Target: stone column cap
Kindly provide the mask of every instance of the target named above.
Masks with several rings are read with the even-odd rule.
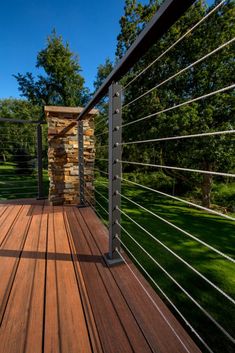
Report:
[[[82,112],[84,108],[82,107],[75,107],[57,106],[44,106],[44,111],[47,119],[48,116],[49,118],[50,113],[53,113],[53,115],[58,116],[63,115],[63,118],[68,119],[73,119],[73,120],[78,117],[78,115]],[[99,111],[97,109],[93,109],[89,111],[89,113],[84,117],[90,119],[91,118],[99,114]]]

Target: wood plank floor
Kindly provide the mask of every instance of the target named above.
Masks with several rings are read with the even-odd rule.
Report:
[[[102,256],[107,250],[107,231],[91,208],[59,207],[48,206],[45,201],[18,200],[13,202],[0,204],[0,353],[53,353],[86,353],[90,352],[101,353],[182,353],[186,352],[199,353],[200,351],[179,323],[130,261],[124,254],[130,268],[125,263],[111,268],[106,266]],[[154,298],[155,306],[146,294],[145,289]]]

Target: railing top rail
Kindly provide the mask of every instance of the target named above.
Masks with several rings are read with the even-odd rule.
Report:
[[[29,124],[46,124],[46,122],[45,121],[37,120],[38,121],[32,120],[28,120],[18,119],[4,118],[0,118],[0,122],[16,123]]]
[[[82,120],[85,116],[100,100],[106,94],[111,83],[119,80],[147,51],[155,41],[161,37],[182,15],[194,2],[196,0],[165,0],[164,2],[153,17],[128,50],[124,57],[118,63],[92,98],[83,110],[78,117],[78,120]]]

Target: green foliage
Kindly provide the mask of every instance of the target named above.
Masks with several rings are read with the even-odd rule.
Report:
[[[142,31],[146,24],[151,18],[154,13],[155,13],[159,6],[160,1],[150,0],[149,4],[145,5],[135,0],[126,0],[124,8],[124,16],[122,16],[119,22],[120,23],[121,31],[117,38],[117,42],[116,55],[119,60],[124,55],[140,32]]]
[[[235,293],[234,280],[234,264],[222,258],[206,247],[148,213],[122,198],[122,210],[153,235],[153,239],[122,214],[121,224],[132,236],[161,266],[167,270],[178,283],[184,288],[232,335],[233,331],[232,323],[235,312],[234,305],[221,295],[212,287],[159,244],[159,240],[204,275],[209,278],[233,298]],[[234,240],[234,222],[190,207],[182,203],[127,184],[123,183],[122,194],[170,222],[196,236],[203,241],[232,257],[235,255],[233,244]],[[123,230],[122,240],[130,251],[130,258],[132,253],[165,293],[215,353],[233,352],[233,344],[221,332],[166,275],[130,238]],[[104,178],[96,178],[96,189],[106,198],[108,192]],[[96,208],[105,223],[108,223],[107,215],[97,203]],[[186,325],[185,328],[198,344],[203,352],[207,352]],[[97,200],[108,210],[108,206],[103,198],[97,193]],[[150,281],[157,293],[165,300],[158,288]],[[168,301],[165,301],[176,316],[180,320],[176,313]]]
[[[97,69],[97,73],[96,78],[94,82],[95,91],[96,89],[97,91],[102,84],[106,78],[111,72],[113,68],[113,64],[109,58],[106,58],[105,62],[104,64],[100,64]]]
[[[227,209],[231,212],[235,212],[235,183],[233,182],[234,183],[230,183],[224,184],[220,183],[213,185],[212,192],[212,202],[223,207],[226,205]]]
[[[161,86],[122,110],[124,122],[129,122],[163,110],[191,99],[230,85],[235,75],[234,43]],[[235,29],[233,22],[235,15],[235,5],[234,1],[229,1],[205,21],[191,34],[169,51],[148,70],[125,89],[125,104],[162,82],[235,36]],[[158,115],[127,127],[123,128],[123,137],[124,141],[143,140],[164,137],[233,129],[235,124],[234,104],[235,100],[234,92],[231,90],[214,96]],[[133,161],[215,171],[231,172],[235,167],[235,159],[234,155],[235,141],[231,136],[225,135],[212,137],[162,142],[151,144],[128,145],[124,147],[123,158]],[[203,1],[197,1],[171,28],[139,61],[122,80],[123,86],[157,58],[210,10]],[[125,14],[121,21],[121,32],[118,37],[117,56],[122,57],[146,23],[155,12],[159,5],[159,1],[150,1],[147,7],[134,0],[126,0]],[[212,182],[212,176],[203,176],[170,170],[163,172],[176,178],[176,183],[190,186],[201,185],[202,200],[205,206],[210,207],[210,197]],[[124,171],[133,172],[134,166],[124,165]],[[135,170],[140,171],[140,167]]]
[[[0,127],[1,142],[0,157],[0,161],[15,161],[15,155],[21,155],[22,153],[34,158],[36,154],[36,124],[13,123],[5,122],[1,122]],[[28,121],[29,120],[40,120],[42,117],[41,107],[34,105],[29,101],[10,98],[0,100],[0,116],[9,119],[16,119]],[[47,126],[43,124],[43,132],[42,136],[43,142],[43,158],[44,167],[47,167]]]
[[[0,164],[0,200],[4,200],[24,198],[36,198],[38,190],[37,187],[37,174],[35,171],[30,174],[22,176],[22,175],[17,173],[15,163],[9,162],[3,163]],[[48,179],[48,174],[46,170],[43,170],[43,193],[45,196],[48,195],[49,184]]]
[[[29,153],[25,148],[19,147],[15,150],[15,154],[12,158],[15,164],[15,170],[16,174],[31,175],[34,171],[36,161]]]
[[[143,173],[140,171],[141,172],[136,172],[123,174],[123,178],[127,179],[134,182],[153,188],[157,189],[161,191],[170,192],[174,189],[175,183],[174,178],[171,177],[162,172],[163,171],[149,173],[147,172]]]
[[[77,56],[71,51],[67,42],[64,45],[62,36],[57,36],[57,35],[54,29],[51,34],[47,39],[47,46],[38,53],[36,63],[37,68],[44,71],[44,75],[39,75],[35,79],[32,73],[21,74],[13,75],[17,80],[19,85],[19,89],[24,97],[34,104],[39,105],[61,105],[70,106],[83,105],[88,96],[88,92],[84,87],[84,80],[80,74],[81,70]]]

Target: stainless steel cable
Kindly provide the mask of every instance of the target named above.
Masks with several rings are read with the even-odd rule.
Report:
[[[204,241],[195,236],[188,232],[177,226],[171,222],[168,221],[164,218],[156,214],[155,213],[136,202],[134,201],[122,194],[120,194],[121,196],[133,204],[142,209],[148,213],[172,227],[179,231],[185,235],[193,239],[197,242],[203,245],[216,253],[230,261],[230,262],[235,263],[235,259],[234,259],[215,248]],[[235,302],[231,297],[230,299],[232,300],[233,304],[235,304]]]
[[[192,27],[188,30],[177,40],[161,54],[145,68],[138,73],[135,77],[126,84],[122,90],[123,91],[139,77],[151,67],[158,61],[167,53],[173,48],[180,42],[189,34],[195,29],[202,23],[226,2],[226,0],[223,0],[216,6],[207,14]]]
[[[235,84],[232,84],[232,85],[225,87],[221,89],[216,90],[198,97],[196,97],[194,98],[181,103],[162,110],[148,115],[138,119],[122,124],[120,128],[122,128],[136,123],[153,117],[159,115],[186,105],[203,99],[207,98],[219,93],[222,93],[235,88]]]
[[[107,222],[102,216],[99,212],[92,204],[89,200],[85,200],[85,203],[86,201],[96,214],[98,214],[98,215],[101,220],[102,218],[105,223]]]
[[[109,191],[109,185],[105,184],[101,183],[103,182],[99,182],[97,183],[103,187],[107,188]],[[95,182],[96,182],[96,181],[95,180]],[[107,182],[108,184],[108,181]]]
[[[102,206],[100,202],[95,199],[96,203],[100,206],[107,215],[109,215],[109,212]],[[88,193],[89,196],[93,199],[94,199],[93,195],[88,191],[86,187],[84,187],[84,191]],[[85,182],[84,178],[83,181]]]
[[[108,159],[100,158],[96,158],[95,156],[95,160],[100,161],[108,161]]]
[[[218,287],[205,276],[202,274],[186,261],[181,257],[178,255],[163,243],[158,239],[156,238],[149,232],[131,217],[122,210],[119,209],[123,215],[136,225],[152,238],[154,240],[162,246],[169,252],[179,260],[183,263],[195,273],[211,286],[215,289],[233,304],[235,304],[235,300],[232,298],[226,293]]]
[[[1,191],[10,190],[17,190],[20,188],[18,187],[7,187],[7,185],[3,185],[5,186],[3,187],[2,188],[0,184],[0,193]],[[37,189],[37,185],[29,187],[20,187],[21,190],[24,189],[30,190],[35,189]]]
[[[221,45],[212,51],[208,53],[199,59],[192,63],[186,67],[177,72],[173,75],[169,77],[150,89],[145,92],[129,102],[123,105],[122,109],[124,109],[140,99],[144,97],[150,93],[163,85],[168,82],[192,68],[201,62],[205,60],[214,54],[221,50],[227,46],[231,44],[235,41],[235,37]]]
[[[105,121],[106,122],[108,122],[108,116],[103,117],[100,121],[99,119],[99,122],[96,123],[95,121],[95,128],[96,128]]]
[[[101,170],[97,168],[93,168],[94,171],[97,171],[105,175],[109,175],[109,173],[104,171],[101,171]]]
[[[214,353],[207,344],[201,337],[188,321],[174,304],[164,292],[161,288],[157,283],[137,259],[129,250],[126,246],[125,244],[122,244],[125,249],[129,252],[134,260],[140,267],[147,276],[151,281],[159,290],[172,306],[176,311],[179,315],[190,328],[191,330],[197,337],[208,350],[210,353]],[[164,319],[164,315],[162,312],[159,308],[155,301],[146,289],[142,283],[129,265],[125,258],[123,256],[117,248],[116,250],[117,252],[124,262],[132,274],[138,282],[146,294],[153,304],[154,306],[159,312]],[[123,243],[122,241],[119,242]]]
[[[117,160],[117,162],[128,164],[144,166],[158,168],[164,169],[179,170],[189,172],[193,172],[197,173],[214,175],[221,176],[230,177],[234,178],[235,176],[235,174],[229,173],[217,172],[204,170],[200,170],[188,168],[178,167],[162,165],[151,164],[147,163],[134,162],[121,160]]]
[[[108,202],[109,202],[109,199],[106,197],[95,188],[94,191],[105,200]]]
[[[202,133],[187,135],[182,135],[169,137],[152,139],[135,141],[129,141],[120,143],[117,145],[128,145],[137,144],[148,143],[165,141],[174,140],[185,139],[199,137],[211,136],[220,135],[232,134],[235,133],[235,130],[223,130],[225,131],[220,131],[212,132]]]
[[[108,133],[110,131],[106,130],[108,131],[105,131],[99,134],[93,136],[97,137],[96,138],[103,135]]]
[[[96,147],[98,148],[107,148],[109,146],[107,145],[102,145],[100,146]]]
[[[235,339],[212,317],[208,311],[201,306],[198,302],[172,275],[157,261],[146,251],[146,249],[133,238],[129,232],[125,231],[126,233],[139,248],[158,266],[173,283],[190,299],[203,313],[207,318],[211,320],[218,329],[233,343],[235,343]],[[123,246],[124,242],[119,238],[121,237],[116,236],[116,237],[121,243]],[[122,229],[124,230],[123,226]]]
[[[162,195],[187,204],[197,208],[222,217],[230,220],[235,221],[235,218],[222,213],[216,211],[199,205],[186,200],[160,191],[146,186],[140,184],[129,180],[121,177],[117,177],[121,180],[127,183],[129,183],[142,188],[149,191]]]

